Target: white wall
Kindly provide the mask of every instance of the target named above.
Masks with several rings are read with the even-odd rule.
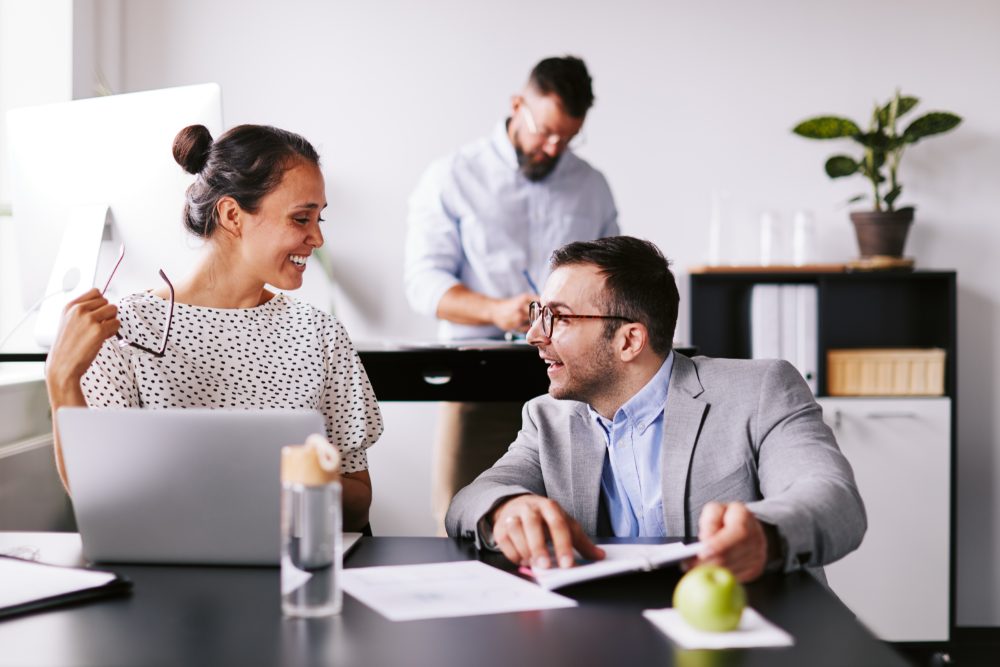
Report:
[[[323,154],[330,202],[328,240],[337,268],[337,311],[356,340],[432,336],[434,323],[409,312],[400,284],[406,199],[427,161],[491,129],[537,59],[567,52],[583,55],[592,70],[598,101],[587,122],[588,144],[583,151],[611,180],[625,232],[652,239],[675,260],[685,289],[684,268],[705,261],[709,192],[718,187],[732,194],[729,259],[752,259],[757,215],[766,207],[786,214],[803,206],[817,211],[823,260],[847,260],[856,250],[842,201],[866,188],[862,181],[830,183],[821,164],[838,147],[799,140],[788,129],[807,116],[827,111],[865,120],[874,99],[886,99],[897,86],[925,100],[918,112],[939,108],[960,113],[966,120],[958,130],[910,149],[901,171],[907,200],[920,206],[908,249],[922,267],[959,270],[960,625],[1000,625],[1000,426],[997,379],[1000,375],[1000,292],[993,267],[1000,256],[1000,114],[1000,5],[988,0],[966,0],[945,6],[933,0],[849,0],[827,4],[776,0],[741,3],[551,1],[493,3],[452,0],[346,2],[140,1],[123,2],[121,61],[108,64],[127,91],[209,81],[223,84],[226,124],[263,121],[298,131],[313,141]],[[378,519],[391,528],[401,515],[382,509],[393,498],[398,508],[426,502],[426,444],[433,421],[428,409],[388,405],[386,438],[372,451]],[[686,339],[687,317],[682,316],[678,337]]]
[[[0,343],[4,340],[23,316],[18,274],[20,268],[15,251],[15,229],[9,216],[11,199],[6,131],[6,113],[10,108],[71,100],[73,12],[71,0],[41,0],[37,2],[26,2],[19,0],[0,0],[0,282],[5,288],[0,294]],[[6,351],[32,348],[31,327],[23,326],[13,333],[4,346]]]
[[[5,118],[7,110],[22,106],[70,100],[71,91],[72,0],[41,0],[37,2],[26,2],[15,0],[0,0],[0,95],[0,205],[10,205],[10,194],[6,186],[7,181],[6,128]]]

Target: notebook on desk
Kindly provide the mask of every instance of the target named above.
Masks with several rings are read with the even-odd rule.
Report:
[[[280,560],[280,448],[285,445],[304,442],[307,435],[326,431],[319,412],[290,410],[225,410],[191,409],[163,410],[60,408],[57,416],[65,465],[85,559],[94,562],[167,563],[235,565],[277,565]],[[345,550],[357,539],[346,533]]]
[[[56,566],[0,555],[0,581],[4,582],[0,590],[0,619],[96,598],[125,594],[131,591],[132,582],[112,572]]]

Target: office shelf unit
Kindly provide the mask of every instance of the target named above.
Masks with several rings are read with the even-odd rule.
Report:
[[[757,284],[811,284],[817,286],[818,401],[845,455],[852,464],[868,515],[869,528],[861,548],[826,569],[832,588],[875,633],[889,641],[924,644],[951,641],[955,615],[955,502],[957,370],[956,274],[952,271],[930,271],[867,273],[697,273],[690,276],[691,341],[705,356],[751,358],[751,293]],[[827,392],[827,350],[846,348],[941,348],[946,351],[944,393],[941,397],[830,397]]]

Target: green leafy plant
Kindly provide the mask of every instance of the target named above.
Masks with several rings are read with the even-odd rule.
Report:
[[[898,168],[905,148],[929,136],[946,132],[956,127],[963,119],[949,112],[930,112],[914,120],[901,133],[897,129],[897,120],[916,106],[919,101],[916,97],[901,95],[898,90],[888,103],[875,105],[867,131],[862,131],[858,124],[848,119],[834,116],[821,116],[807,119],[792,129],[794,133],[806,138],[823,140],[849,138],[860,144],[864,151],[860,160],[847,155],[834,155],[825,162],[825,172],[832,178],[839,178],[861,173],[871,182],[874,210],[891,212],[903,189],[898,180]],[[868,196],[863,194],[851,198],[849,202],[860,201]]]

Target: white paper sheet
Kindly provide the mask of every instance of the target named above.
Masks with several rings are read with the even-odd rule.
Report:
[[[643,615],[675,643],[686,649],[710,649],[793,646],[794,640],[792,636],[767,620],[752,608],[746,607],[744,611],[738,629],[728,632],[706,632],[691,627],[675,609],[669,608],[643,611]]]
[[[97,587],[112,581],[115,577],[115,573],[60,567],[55,567],[38,563],[5,558],[0,560],[0,608],[24,604],[33,601]]]
[[[573,600],[547,591],[518,577],[477,561],[458,561],[426,564],[344,569],[343,574],[343,590],[392,621],[400,621],[504,613],[520,611],[574,607],[578,604]]]

